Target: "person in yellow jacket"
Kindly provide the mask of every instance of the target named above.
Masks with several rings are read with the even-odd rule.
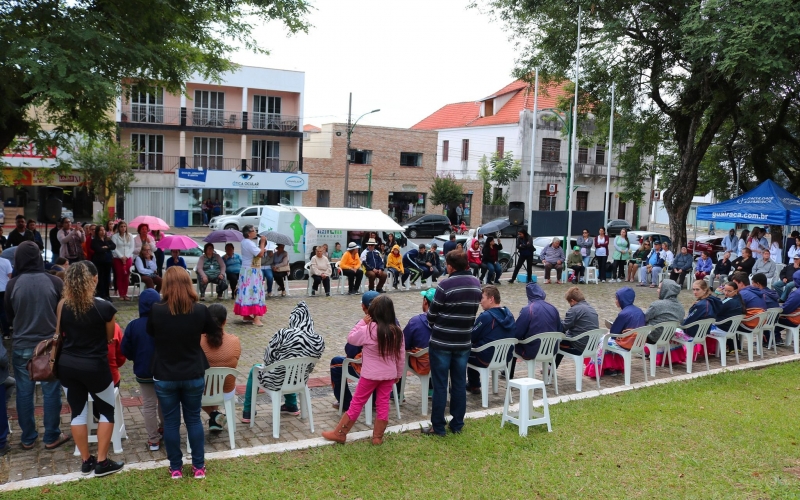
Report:
[[[356,243],[350,242],[347,247],[347,251],[343,254],[339,264],[339,268],[344,275],[347,276],[349,288],[348,294],[352,295],[360,293],[360,287],[363,276],[362,264],[358,253],[359,247]]]
[[[394,289],[398,289],[398,282],[400,278],[404,273],[404,269],[400,252],[400,245],[394,245],[391,250],[388,256],[386,266],[387,271],[392,275],[392,285]]]

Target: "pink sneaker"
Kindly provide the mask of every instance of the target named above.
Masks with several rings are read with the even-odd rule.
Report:
[[[193,472],[193,475],[195,479],[205,479],[206,475],[205,471],[205,467],[199,468],[197,468],[193,466],[192,468]]]
[[[181,469],[173,470],[170,467],[169,472],[170,470],[171,479],[182,479],[183,475]]]

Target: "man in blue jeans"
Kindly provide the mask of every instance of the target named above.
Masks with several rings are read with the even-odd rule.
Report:
[[[471,333],[482,296],[479,281],[469,271],[466,253],[455,250],[446,254],[446,268],[449,278],[439,283],[427,313],[428,322],[431,330],[429,353],[433,390],[431,420],[432,426],[422,431],[426,435],[446,436],[446,422],[444,413],[447,402],[448,377],[450,381],[450,413],[452,417],[449,426],[452,432],[459,433],[463,428],[466,409],[466,367],[472,345],[471,340]]]
[[[60,279],[45,272],[43,262],[37,245],[31,241],[26,241],[19,245],[15,257],[15,271],[17,275],[9,281],[5,292],[4,306],[9,320],[13,325],[12,350],[12,363],[16,385],[16,407],[21,434],[21,447],[26,450],[33,449],[38,436],[34,412],[34,397],[35,381],[30,380],[26,365],[38,343],[53,336],[56,328],[56,309],[62,293],[63,283]],[[44,401],[44,447],[48,450],[55,449],[70,440],[70,436],[61,433],[60,422],[62,386],[58,381],[41,383]]]

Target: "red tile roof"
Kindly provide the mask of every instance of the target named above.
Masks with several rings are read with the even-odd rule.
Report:
[[[315,126],[313,125],[308,124],[304,125],[303,130],[305,132],[321,132],[321,128]]]
[[[517,124],[519,120],[519,114],[524,109],[533,109],[533,86],[525,81],[517,80],[482,100],[485,100],[513,92],[511,99],[490,117],[479,117],[481,101],[447,104],[410,128],[416,130],[428,130],[510,124]],[[552,84],[545,87],[540,87],[538,105],[539,109],[556,107],[558,99],[566,94],[563,88],[564,84]]]

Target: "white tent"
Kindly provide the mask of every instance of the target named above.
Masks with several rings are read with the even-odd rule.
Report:
[[[375,231],[401,232],[405,230],[391,218],[380,210],[357,208],[298,207],[291,207],[302,215],[310,225],[319,230],[329,230],[336,229],[346,231],[357,231],[362,230]]]

